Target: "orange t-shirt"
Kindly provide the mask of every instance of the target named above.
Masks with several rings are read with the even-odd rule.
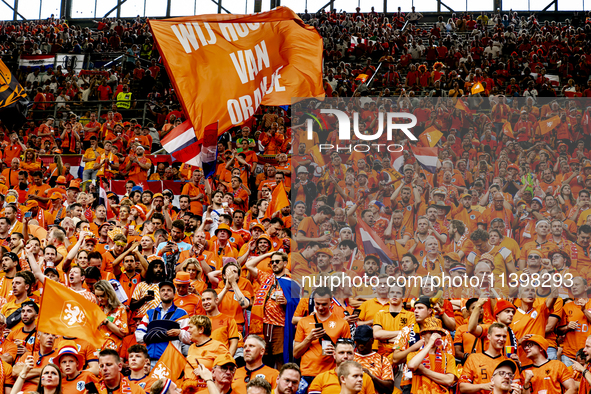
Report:
[[[572,359],[576,358],[576,352],[584,347],[586,339],[589,335],[589,322],[586,318],[580,307],[573,302],[563,305],[561,320],[558,324],[560,326],[568,325],[569,322],[576,321],[580,326],[575,330],[571,330],[567,331],[562,346],[564,355]],[[588,301],[584,309],[591,309],[591,301]]]
[[[251,371],[247,374],[245,367],[238,368],[234,374],[234,378],[232,384],[232,392],[239,394],[246,394],[246,385],[245,380],[247,376],[252,380],[256,377],[261,377],[271,384],[273,390],[275,390],[277,383],[277,379],[279,371],[263,364],[258,368]]]
[[[229,349],[229,339],[240,339],[240,335],[238,331],[237,325],[235,320],[221,313],[215,316],[208,316],[211,321],[212,325],[212,329],[211,338],[215,339],[226,345]]]
[[[535,374],[531,380],[531,393],[560,393],[564,391],[561,385],[568,380],[573,378],[572,373],[567,368],[565,364],[557,360],[550,360],[539,366],[531,365],[523,367],[523,371],[530,370]]]
[[[190,293],[184,296],[180,296],[177,292],[174,299],[174,304],[178,307],[186,311],[189,316],[198,315],[205,315],[205,311],[202,306],[201,299],[198,295]]]
[[[92,382],[98,384],[99,380],[94,374],[88,371],[81,371],[78,376],[71,380],[64,376],[63,375],[62,382],[62,393],[86,393],[85,384]]]
[[[329,371],[335,367],[335,362],[333,356],[322,356],[322,348],[320,340],[314,340],[301,358],[300,368],[303,376],[314,376],[322,372]],[[340,338],[350,338],[350,329],[349,325],[346,321],[331,314],[330,317],[322,322],[327,335],[331,338],[334,344]],[[311,315],[301,319],[298,323],[294,340],[301,343],[315,327],[315,315]]]

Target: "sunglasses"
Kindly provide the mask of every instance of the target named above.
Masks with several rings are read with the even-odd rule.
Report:
[[[339,338],[336,343],[344,343],[354,345],[354,343],[353,339],[347,338]]]
[[[270,263],[273,264],[279,264],[283,262],[283,260],[271,260]]]
[[[538,260],[542,258],[538,255],[529,255],[528,258]]]

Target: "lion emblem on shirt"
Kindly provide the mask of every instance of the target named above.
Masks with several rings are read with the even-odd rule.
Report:
[[[156,367],[152,373],[152,378],[158,379],[167,378],[169,377],[170,373],[170,372],[167,367],[161,364]]]
[[[60,320],[68,327],[74,327],[83,326],[86,322],[86,315],[82,306],[74,301],[70,301],[63,304],[64,305],[60,316]]]

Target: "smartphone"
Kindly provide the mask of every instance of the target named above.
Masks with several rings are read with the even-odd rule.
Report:
[[[353,310],[353,315],[355,315],[359,316],[360,312],[360,309],[357,308]]]
[[[315,328],[323,329],[323,324],[321,323],[315,323]]]
[[[25,213],[24,218],[28,218],[32,217],[32,213],[33,212],[29,211]]]
[[[98,394],[98,391],[94,382],[90,382],[85,384],[85,388],[89,394]]]
[[[153,296],[155,295],[153,290],[148,290],[147,293],[148,297],[149,296],[155,297]]]

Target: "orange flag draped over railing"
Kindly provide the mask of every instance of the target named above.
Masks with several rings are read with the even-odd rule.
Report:
[[[279,182],[273,191],[271,201],[267,208],[265,217],[271,218],[275,212],[279,212],[282,208],[290,205],[290,202],[288,196],[284,187],[283,182]]]
[[[106,338],[102,332],[98,330],[100,324],[105,321],[106,317],[105,313],[94,303],[63,285],[46,278],[43,291],[38,319],[38,331],[59,335],[66,335],[70,337],[82,338],[89,342],[93,348],[102,348]]]
[[[169,343],[164,352],[150,373],[151,378],[160,379],[164,378],[172,380],[177,385],[177,381],[183,372],[187,363],[186,359],[172,343]]]
[[[158,48],[180,101],[197,134],[207,125],[219,121],[219,134],[251,118],[260,105],[291,105],[292,98],[325,97],[322,81],[322,60],[323,40],[314,27],[308,26],[289,8],[279,7],[272,11],[248,15],[220,14],[204,15],[149,21]]]

